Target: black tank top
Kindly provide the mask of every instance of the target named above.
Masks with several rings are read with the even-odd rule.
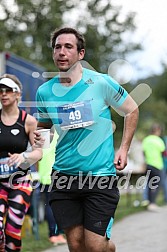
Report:
[[[4,125],[2,121],[1,120],[1,109],[0,111],[0,158],[8,157],[8,153],[19,153],[24,152],[27,148],[27,146],[29,138],[26,132],[25,131],[25,122],[27,115],[26,111],[22,110],[20,110],[19,116],[17,122],[10,126]]]

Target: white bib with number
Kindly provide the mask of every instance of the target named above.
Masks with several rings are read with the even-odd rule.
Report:
[[[94,123],[93,118],[92,110],[91,106],[90,101],[84,101],[82,102],[77,102],[63,105],[57,108],[59,121],[61,129],[64,130],[80,128],[89,126],[93,124]]]
[[[1,158],[0,161],[0,178],[6,178],[8,177],[15,172],[18,171],[18,167],[17,169],[15,165],[11,166],[8,165],[8,162],[9,158]]]

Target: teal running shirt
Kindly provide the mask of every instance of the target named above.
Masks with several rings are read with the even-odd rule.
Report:
[[[123,104],[128,94],[117,82],[107,75],[83,68],[82,79],[74,85],[69,87],[62,85],[59,80],[59,75],[40,86],[37,91],[36,97],[39,116],[38,120],[41,122],[51,122],[54,126],[59,136],[56,147],[55,160],[53,167],[53,169],[68,175],[77,175],[81,174],[85,175],[89,174],[102,176],[116,175],[116,170],[113,162],[114,160],[113,133],[111,117],[111,108],[109,107],[117,108]]]

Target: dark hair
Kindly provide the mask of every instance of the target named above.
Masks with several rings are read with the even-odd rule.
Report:
[[[154,123],[151,128],[150,131],[151,134],[154,134],[157,130],[162,132],[163,130],[163,126],[162,125],[158,123]]]
[[[51,45],[54,50],[55,44],[55,42],[58,36],[62,34],[74,34],[77,39],[77,49],[79,53],[82,49],[85,49],[85,40],[82,34],[81,34],[76,30],[74,28],[66,27],[64,28],[62,28],[58,30],[55,30],[51,35]]]

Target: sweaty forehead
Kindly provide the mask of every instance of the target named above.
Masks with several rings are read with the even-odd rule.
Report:
[[[68,44],[77,45],[77,40],[74,34],[69,34],[71,33],[67,34],[62,34],[58,36],[55,42],[55,44]]]

